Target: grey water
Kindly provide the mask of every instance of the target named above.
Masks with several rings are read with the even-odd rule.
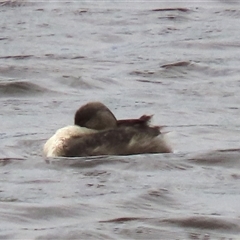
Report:
[[[239,49],[240,45],[240,3],[236,1],[103,1],[52,1],[34,2],[25,0],[13,1],[1,0],[0,5],[0,107],[0,239],[202,239],[240,239],[240,67]],[[151,154],[127,156],[105,156],[67,159],[63,158],[45,159],[42,154],[43,143],[59,128],[73,124],[74,111],[89,101],[101,101],[113,111],[117,118],[139,117],[144,114],[154,114],[154,124],[163,126],[174,152],[170,154]]]

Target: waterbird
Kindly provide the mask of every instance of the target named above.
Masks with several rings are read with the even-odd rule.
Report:
[[[88,102],[76,111],[74,119],[74,125],[70,125],[57,130],[55,134],[46,141],[43,150],[45,157],[77,157],[86,156],[109,155],[125,155],[151,153],[170,153],[173,151],[165,139],[165,134],[161,132],[161,126],[151,126],[150,123],[153,115],[144,115],[139,118],[133,119],[125,119],[117,120],[113,113],[102,102]]]

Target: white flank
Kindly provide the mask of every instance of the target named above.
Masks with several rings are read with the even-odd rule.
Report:
[[[44,146],[43,151],[45,156],[48,157],[53,157],[64,156],[64,150],[66,145],[66,141],[71,138],[74,137],[79,137],[96,132],[98,131],[90,129],[83,127],[81,127],[74,125],[70,126],[67,126],[60,129],[56,131],[56,132],[52,137],[48,139]]]

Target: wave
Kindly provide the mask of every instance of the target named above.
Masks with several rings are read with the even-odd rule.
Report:
[[[34,2],[31,2],[23,0],[0,0],[0,7],[19,7],[33,5]]]
[[[240,161],[239,163],[240,155],[240,149],[228,149],[224,150],[219,150],[207,152],[208,153],[199,154],[193,157],[190,157],[188,160],[192,163],[203,165],[215,165],[229,167],[236,168],[240,167]]]
[[[159,66],[159,68],[153,69],[134,70],[128,73],[132,76],[136,78],[136,81],[148,83],[161,84],[167,84],[166,79],[180,80],[184,79],[185,80],[191,80],[192,84],[196,83],[192,81],[198,77],[201,72],[204,83],[212,84],[216,78],[221,78],[221,81],[224,81],[223,76],[231,76],[233,73],[233,69],[227,69],[224,67],[220,68],[217,64],[214,66],[210,66],[207,63],[187,60],[185,61],[179,61],[166,63]],[[233,79],[231,84],[236,84]],[[217,84],[222,83],[218,80]],[[195,82],[198,84],[200,82]],[[207,79],[212,79],[210,80]]]
[[[98,86],[101,84],[98,84],[94,81],[90,79],[91,80],[86,80],[84,79],[80,76],[73,76],[70,74],[66,74],[61,77],[59,77],[55,79],[57,83],[62,85],[63,87],[67,86],[66,87],[70,88],[75,91],[78,92],[79,90],[86,89],[101,89],[102,87]],[[70,91],[72,92],[74,91]]]
[[[216,230],[221,230],[236,231],[240,232],[240,226],[237,219],[235,220],[237,221],[229,221],[225,218],[223,219],[222,217],[218,216],[192,216],[194,217],[172,218],[164,219],[163,222],[165,222],[178,225],[182,227],[193,228],[207,229]]]
[[[65,167],[84,168],[94,168],[99,165],[118,165],[117,167],[123,170],[127,169],[135,171],[136,169],[139,171],[152,171],[160,169],[164,171],[179,170],[188,170],[194,167],[195,164],[206,165],[216,165],[233,168],[240,166],[239,157],[240,159],[240,149],[225,149],[219,150],[205,152],[200,154],[198,153],[182,153],[178,154],[174,153],[168,154],[144,154],[140,155],[120,156],[105,156],[83,157],[68,158],[64,157],[52,158],[46,159],[46,162],[50,164],[57,165]]]
[[[0,59],[13,59],[17,60],[28,59],[33,57],[33,55],[9,55],[5,56],[1,56]],[[3,40],[9,39],[7,38],[5,39],[0,39]]]
[[[105,223],[123,223],[131,221],[138,221],[155,223],[155,224],[160,222],[173,224],[188,228],[197,228],[204,229],[219,230],[240,231],[240,225],[236,223],[239,221],[229,221],[218,216],[195,216],[189,217],[169,218],[163,219],[147,217],[138,217],[130,216],[128,217],[121,217],[110,219],[100,221],[100,222]]]
[[[170,12],[168,11],[173,12],[175,11],[180,12],[188,12],[191,10],[187,8],[158,8],[156,9],[152,9],[153,12]]]
[[[52,93],[54,92],[46,88],[40,86],[34,83],[32,83],[28,81],[1,81],[0,84],[0,96],[3,97],[11,97],[28,96],[32,96],[41,95],[45,93]]]

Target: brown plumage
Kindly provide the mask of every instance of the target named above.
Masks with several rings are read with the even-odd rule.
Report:
[[[73,126],[66,127],[57,131],[55,135],[47,141],[44,147],[45,155],[49,157],[54,156],[74,157],[79,156],[111,155],[123,155],[149,153],[168,153],[172,151],[165,141],[164,136],[160,131],[160,127],[156,126],[149,126],[152,116],[144,115],[136,119],[129,119],[117,120],[111,111],[106,106],[99,102],[91,102],[77,109],[75,116],[75,125]]]

